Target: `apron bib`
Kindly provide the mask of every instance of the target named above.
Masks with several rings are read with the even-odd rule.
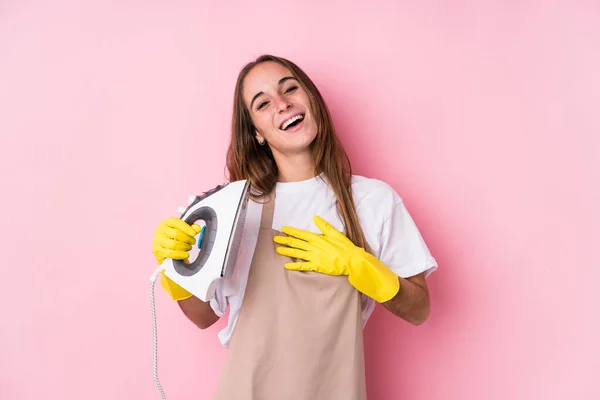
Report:
[[[292,260],[277,253],[273,237],[282,234],[272,228],[275,198],[273,194],[265,198],[266,202],[263,206],[258,239],[249,272],[247,286],[236,324],[233,330],[225,363],[219,382],[215,400],[366,400],[366,392],[363,347],[363,337],[360,293],[353,288],[345,276],[334,276],[313,272],[287,271],[283,265]]]

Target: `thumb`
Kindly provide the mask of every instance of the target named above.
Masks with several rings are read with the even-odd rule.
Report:
[[[193,230],[194,230],[196,234],[200,233],[201,229],[201,228],[198,224],[194,224],[192,225],[191,226]]]

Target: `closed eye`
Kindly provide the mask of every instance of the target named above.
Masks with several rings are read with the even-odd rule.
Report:
[[[285,94],[289,94],[294,92],[294,91],[298,89],[298,86],[292,85],[294,86],[291,86],[287,89],[285,90]],[[260,110],[266,107],[269,103],[269,101],[264,101],[257,106],[257,110]]]

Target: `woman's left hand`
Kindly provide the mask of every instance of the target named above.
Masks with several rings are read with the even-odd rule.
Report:
[[[305,260],[304,262],[287,262],[284,267],[289,270],[318,272],[330,275],[346,275],[353,286],[359,291],[381,303],[388,301],[396,295],[400,288],[398,276],[375,257],[363,249],[354,245],[351,240],[320,217],[315,216],[313,220],[323,235],[291,227],[283,227],[282,232],[290,236],[274,236],[274,242],[288,247],[277,247],[278,254],[290,257]]]

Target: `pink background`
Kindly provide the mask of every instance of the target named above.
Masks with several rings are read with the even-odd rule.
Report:
[[[245,62],[266,51],[295,60],[315,81],[324,94],[357,173],[386,180],[401,194],[441,267],[430,279],[433,306],[430,321],[414,328],[379,307],[365,330],[369,399],[480,399],[599,399],[600,356],[598,319],[600,160],[600,7],[592,1],[482,1],[382,2],[351,6],[347,2],[135,1],[3,1],[0,7],[0,169],[2,176],[2,260],[0,354],[0,399],[159,399],[152,375],[152,341],[148,277],[156,266],[150,247],[155,226],[186,202],[188,194],[214,186],[222,180],[236,74]],[[215,337],[224,320],[204,332],[195,328],[157,286],[160,378],[169,399],[210,399],[226,354]]]

